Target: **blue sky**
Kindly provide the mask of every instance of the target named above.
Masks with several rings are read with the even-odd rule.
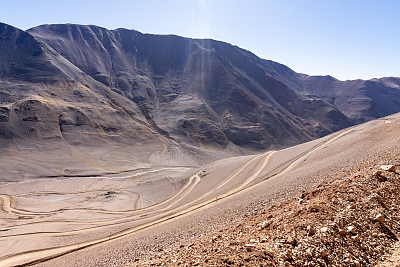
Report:
[[[400,77],[400,1],[394,0],[163,0],[115,0],[111,1],[73,0],[64,1],[36,0],[1,0],[0,21],[24,29],[43,24],[62,23],[93,24],[111,29],[120,28],[136,29],[144,33],[165,34],[174,34],[187,37],[210,38],[228,42],[251,51],[260,57],[276,61],[286,65],[298,72],[314,75],[331,75],[342,80],[361,78],[366,79],[388,76]]]

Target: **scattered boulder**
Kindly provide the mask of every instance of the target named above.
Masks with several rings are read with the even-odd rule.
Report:
[[[307,232],[309,236],[314,235],[316,231],[314,226],[308,225],[307,228]]]
[[[359,236],[357,235],[353,236],[350,238],[355,242],[359,242],[360,240]]]
[[[383,165],[379,168],[386,171],[396,172],[396,166],[392,165]]]
[[[377,214],[375,218],[374,217],[373,221],[378,222],[383,225],[385,221],[385,220],[384,216],[380,213],[378,214]]]
[[[347,229],[348,234],[349,233],[356,234],[356,232],[357,232],[355,227],[353,226],[348,226]]]
[[[293,253],[289,250],[286,251],[282,253],[281,254],[282,259],[286,260],[290,260],[293,256]]]
[[[303,199],[299,197],[298,200],[298,204],[302,204],[303,200]]]
[[[245,248],[248,252],[252,251],[255,247],[255,245],[251,244],[245,244]]]
[[[287,243],[294,246],[297,244],[297,241],[295,237],[289,236],[286,241],[286,243]]]

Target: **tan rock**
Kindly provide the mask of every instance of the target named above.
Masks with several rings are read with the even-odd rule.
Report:
[[[382,174],[382,170],[378,170],[374,171],[373,175],[378,176],[376,175],[381,175]]]
[[[286,241],[286,243],[293,245],[296,245],[298,241],[297,241],[295,237],[291,236],[289,236]]]
[[[328,231],[328,227],[323,227],[319,230],[323,233],[324,233]]]
[[[379,167],[382,168],[380,169],[387,171],[396,172],[396,166],[392,165],[383,165]]]
[[[380,213],[376,215],[374,219],[375,222],[379,222],[380,224],[384,224],[385,220],[384,216]]]
[[[347,228],[347,232],[354,234],[357,232],[355,227],[353,226],[348,226]]]
[[[245,249],[249,252],[253,250],[254,248],[255,250],[255,245],[251,244],[245,244]]]
[[[316,234],[315,233],[315,227],[310,225],[308,225],[307,228],[307,232],[309,236]]]
[[[293,254],[290,250],[288,250],[286,251],[282,253],[281,252],[281,257],[285,260],[287,260],[291,258],[292,258]]]

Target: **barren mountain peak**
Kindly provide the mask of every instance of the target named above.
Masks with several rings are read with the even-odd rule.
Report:
[[[398,204],[393,198],[397,182],[399,126],[400,98],[400,78],[388,77],[378,79],[341,81],[331,76],[312,76],[297,73],[283,64],[260,58],[251,52],[225,42],[208,39],[194,39],[171,35],[146,34],[122,28],[111,30],[93,25],[63,24],[46,24],[24,31],[0,22],[0,158],[1,240],[6,247],[0,254],[0,266],[11,266],[40,263],[44,266],[130,264],[184,264],[194,265],[257,264],[337,264],[343,260],[356,266],[378,262],[386,248],[374,251],[374,243],[383,246],[393,244],[398,226],[389,218],[395,218]],[[372,220],[353,216],[368,216],[367,201],[373,201]],[[344,253],[339,245],[349,241],[357,243]],[[214,234],[195,244],[192,237]],[[371,174],[378,166],[390,164],[390,168]],[[295,200],[289,198],[301,191],[306,194]],[[327,193],[318,187],[309,191],[317,183],[322,183]],[[379,196],[390,196],[390,201],[378,200]],[[289,201],[274,208],[269,207],[281,201]],[[329,236],[329,243],[315,238]],[[289,221],[293,217],[308,223]],[[251,225],[243,226],[250,219],[255,222]],[[245,234],[239,238],[235,229]],[[178,251],[171,252],[171,243]],[[332,203],[339,203],[341,211]],[[364,239],[369,242],[362,248]]]

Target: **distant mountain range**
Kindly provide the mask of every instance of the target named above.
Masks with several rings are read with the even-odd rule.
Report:
[[[263,149],[292,145],[311,140],[355,124],[395,113],[400,111],[400,79],[395,77],[367,80],[341,81],[329,76],[311,76],[300,74],[281,64],[260,58],[248,51],[221,41],[192,39],[171,35],[153,35],[125,29],[108,30],[100,27],[68,24],[39,26],[25,31],[0,23],[0,140],[4,147],[31,139],[45,146],[50,142],[77,147],[82,146],[95,148],[104,144],[161,143],[217,151],[233,151]]]

